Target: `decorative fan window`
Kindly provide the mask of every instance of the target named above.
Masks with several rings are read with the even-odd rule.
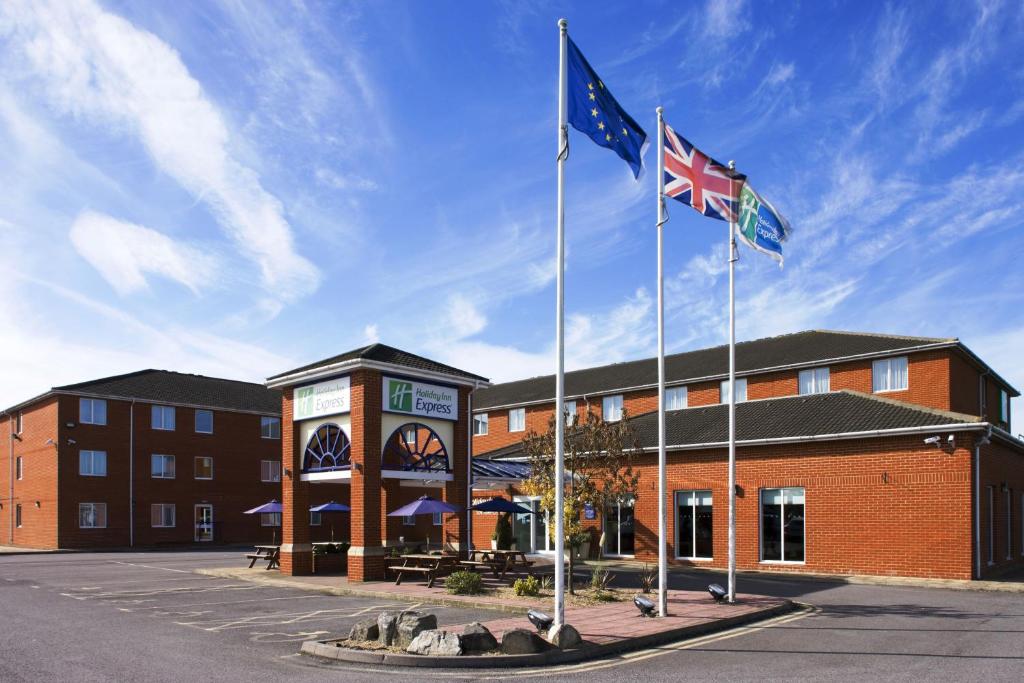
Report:
[[[309,440],[306,447],[303,460],[303,471],[308,472],[327,471],[345,469],[350,468],[350,441],[338,424],[328,423],[318,427]]]
[[[449,472],[449,460],[447,451],[439,436],[429,427],[421,423],[407,423],[395,430],[385,443],[382,456],[382,469],[424,472]]]

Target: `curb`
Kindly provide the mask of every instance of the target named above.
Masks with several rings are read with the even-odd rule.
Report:
[[[648,649],[656,646],[701,636],[776,617],[797,609],[798,605],[788,599],[778,605],[764,610],[675,629],[603,645],[584,644],[581,648],[570,650],[552,650],[539,654],[516,655],[432,656],[411,655],[360,651],[337,646],[338,640],[304,642],[299,650],[301,654],[347,663],[386,665],[414,668],[468,669],[473,668],[517,668],[533,666],[567,664],[605,657],[630,651]]]

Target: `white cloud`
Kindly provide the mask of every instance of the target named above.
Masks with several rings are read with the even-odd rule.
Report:
[[[55,3],[9,2],[0,7],[0,35],[7,35],[22,81],[40,81],[58,111],[112,128],[113,132],[135,134],[157,167],[205,203],[243,253],[256,262],[265,288],[272,297],[290,301],[314,290],[319,283],[319,270],[294,250],[293,237],[280,201],[264,189],[256,172],[233,156],[231,134],[221,114],[170,46],[154,35],[101,8],[89,0]]]
[[[379,329],[377,324],[367,324],[364,328],[364,339],[367,344],[372,344],[380,341]]]
[[[326,168],[318,168],[315,172],[315,177],[318,183],[339,190],[375,191],[380,188],[375,181],[354,174],[346,175],[342,175],[336,172]]]
[[[178,282],[195,293],[213,280],[216,273],[215,259],[198,247],[176,242],[169,237],[149,228],[121,221],[107,215],[85,210],[75,220],[70,229],[70,239],[75,248],[111,285],[118,293],[123,295],[148,288],[146,273],[157,274]]]
[[[746,8],[746,0],[709,0],[705,10],[707,19],[706,26],[711,36],[721,38],[733,36],[749,28],[749,23],[743,15]]]
[[[487,319],[478,309],[470,298],[462,294],[455,294],[449,297],[446,308],[446,316],[445,335],[453,339],[458,340],[475,335],[483,330],[487,324]]]
[[[789,63],[774,63],[762,82],[762,87],[776,87],[790,81],[795,75],[795,64],[791,62]]]

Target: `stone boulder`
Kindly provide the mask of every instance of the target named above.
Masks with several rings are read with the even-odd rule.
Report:
[[[461,644],[464,652],[468,654],[476,654],[488,652],[495,650],[498,646],[497,638],[484,626],[479,622],[474,622],[465,626],[461,638]]]
[[[501,643],[501,652],[504,654],[534,654],[542,652],[551,647],[544,639],[534,632],[526,629],[513,629],[504,633]]]
[[[462,654],[462,648],[460,642],[460,638],[457,634],[436,630],[427,630],[419,633],[413,640],[406,649],[411,654],[430,656],[457,656]]]
[[[397,636],[397,626],[401,613],[394,611],[386,611],[379,614],[377,619],[378,631],[378,642],[382,645],[389,646],[393,645]]]
[[[379,639],[379,628],[377,620],[373,619],[366,619],[354,624],[350,632],[349,639],[355,641],[374,641]]]
[[[548,641],[554,646],[560,649],[569,649],[577,647],[582,643],[582,638],[576,629],[572,626],[568,624],[562,624],[552,629],[548,634]]]
[[[407,648],[420,633],[429,630],[436,630],[438,626],[436,615],[410,610],[402,612],[397,624],[397,630],[394,644],[400,648]]]

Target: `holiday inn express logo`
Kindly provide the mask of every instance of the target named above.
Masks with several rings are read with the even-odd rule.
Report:
[[[293,420],[300,420],[327,415],[348,413],[350,409],[350,380],[347,376],[293,389]]]
[[[304,387],[296,389],[294,400],[296,405],[295,410],[297,414],[304,415],[309,415],[313,413],[315,400],[313,387]]]
[[[382,408],[388,412],[452,420],[457,419],[457,408],[458,392],[455,388],[438,385],[421,383],[416,381],[384,377],[382,389]]]
[[[413,402],[413,393],[412,384],[409,382],[394,380],[388,380],[390,387],[388,391],[389,403],[389,410],[400,412],[412,412]]]

